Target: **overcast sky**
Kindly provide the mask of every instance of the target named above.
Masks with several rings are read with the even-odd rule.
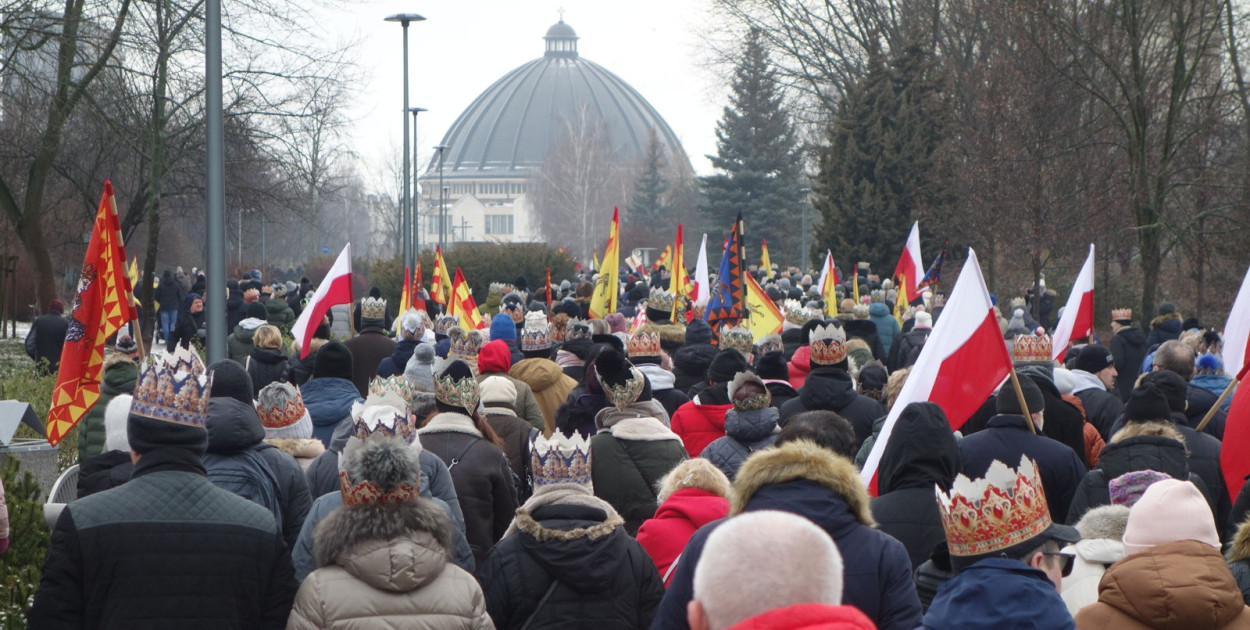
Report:
[[[311,9],[326,21],[322,25],[344,41],[358,40],[356,57],[367,76],[350,115],[355,127],[349,143],[361,156],[367,169],[382,169],[402,145],[402,27],[382,20],[386,16],[403,12],[422,13],[428,20],[410,25],[410,104],[430,110],[420,115],[419,141],[422,164],[462,110],[492,83],[509,71],[543,54],[545,30],[558,21],[560,9],[579,37],[579,54],[613,72],[637,89],[661,114],[681,140],[697,172],[707,174],[711,168],[704,155],[715,151],[714,127],[726,101],[727,89],[703,64],[708,56],[701,45],[699,28],[708,20],[707,0],[634,0],[626,3],[601,0],[445,0],[434,2],[371,0],[340,8]]]

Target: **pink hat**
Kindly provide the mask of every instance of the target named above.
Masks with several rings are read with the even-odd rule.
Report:
[[[1155,545],[1184,540],[1195,540],[1206,543],[1218,549],[1220,541],[1210,507],[1202,494],[1192,482],[1172,479],[1164,479],[1151,484],[1130,511],[1123,539],[1126,554],[1134,554],[1147,550]]]

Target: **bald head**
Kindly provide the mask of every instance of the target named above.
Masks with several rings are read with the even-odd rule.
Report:
[[[1170,371],[1179,375],[1187,382],[1192,380],[1196,356],[1192,348],[1177,340],[1169,340],[1160,345],[1155,354],[1153,364],[1156,369]]]
[[[709,537],[694,573],[694,598],[688,609],[692,629],[722,630],[770,610],[801,604],[839,605],[842,599],[843,581],[843,565],[840,553],[827,533],[803,517],[780,511],[752,511],[733,517],[714,531]]]

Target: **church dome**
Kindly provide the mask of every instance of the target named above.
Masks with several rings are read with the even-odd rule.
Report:
[[[441,140],[445,146],[444,169],[447,177],[523,176],[541,166],[551,144],[559,139],[567,121],[577,121],[585,107],[591,115],[604,123],[614,151],[621,164],[634,164],[643,158],[652,128],[664,144],[670,162],[687,159],[676,136],[656,110],[630,85],[598,64],[580,57],[577,50],[578,36],[571,26],[561,20],[546,31],[544,55],[509,72],[489,87],[464,110]],[[429,165],[426,173],[433,174],[439,169],[437,156]]]

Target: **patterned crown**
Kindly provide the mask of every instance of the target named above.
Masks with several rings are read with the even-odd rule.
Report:
[[[579,434],[575,432],[572,439],[565,437],[562,432],[556,431],[550,439],[540,436],[535,440],[531,449],[531,463],[533,482],[535,486],[542,486],[565,483],[580,484],[587,486],[591,484],[590,444]]]
[[[1015,337],[1012,347],[1012,361],[1017,362],[1032,362],[1051,363],[1053,359],[1051,354],[1052,346],[1051,338],[1047,335],[1022,334]]]
[[[623,384],[609,384],[600,379],[600,383],[609,402],[618,408],[622,410],[637,401],[645,388],[646,382],[645,376],[635,368],[630,365],[629,375]]]
[[[415,391],[410,382],[403,376],[393,376],[385,378],[376,377],[370,382],[368,392],[370,397],[381,397],[389,394],[396,396],[402,400],[406,408],[409,408]]]
[[[480,331],[474,330],[466,331],[458,326],[455,326],[448,330],[448,335],[451,339],[450,352],[460,358],[475,358],[479,354],[481,347],[487,342],[484,336]]]
[[[1120,308],[1112,310],[1112,320],[1132,320],[1132,308]]]
[[[764,409],[770,407],[772,403],[771,393],[760,377],[749,371],[736,373],[728,387],[729,393],[734,410],[740,412]],[[739,392],[748,384],[754,385],[761,392],[753,396],[738,396]],[[741,392],[745,394],[749,392]]]
[[[433,326],[434,333],[446,335],[451,328],[459,323],[459,317],[448,315],[443,315],[438,317]]]
[[[435,379],[435,399],[439,402],[453,407],[462,408],[471,412],[477,409],[480,399],[480,391],[474,378],[468,377],[457,380],[449,376],[440,376]]]
[[[384,490],[376,483],[368,480],[352,485],[348,479],[346,471],[340,471],[339,475],[340,483],[340,489],[345,505],[378,504],[397,504],[417,501],[420,496],[419,488],[405,484],[400,484],[389,490]]]
[[[699,301],[692,304],[691,308],[693,319],[703,319],[706,312],[707,305],[707,301]]]
[[[375,298],[367,297],[361,300],[361,319],[382,320],[386,319],[386,300],[381,298]]]
[[[521,350],[526,352],[547,350],[553,346],[550,337],[550,328],[546,316],[541,312],[534,311],[526,314],[521,335]]]
[[[992,462],[983,479],[972,480],[962,474],[956,476],[949,495],[934,487],[951,555],[965,557],[982,555],[1002,551],[1025,542],[1044,533],[1052,523],[1040,475],[1034,462],[1022,455],[1018,471],[997,460]]]
[[[488,285],[488,294],[501,295],[501,296],[511,291],[512,287],[510,284],[498,282],[493,282]]]
[[[405,410],[404,403],[394,394],[375,395],[371,393],[364,403],[354,403],[351,412],[353,420],[352,436],[364,440],[374,436],[389,437],[397,437],[411,445],[417,438],[417,429]]]
[[[296,395],[294,400],[289,401],[281,407],[275,407],[257,404],[256,409],[261,424],[266,428],[275,429],[288,427],[294,425],[305,415],[306,410],[302,399],[302,395],[296,387]]]
[[[627,352],[629,357],[657,357],[661,356],[661,347],[659,334],[654,332],[640,331],[630,337],[627,346]]]
[[[736,349],[745,356],[751,356],[754,352],[754,341],[753,336],[750,330],[744,327],[739,326],[731,327],[726,326],[721,329],[718,343],[721,349]]]
[[[565,330],[565,342],[572,341],[579,339],[585,339],[590,340],[594,334],[587,321],[579,318],[573,318],[568,321]]]
[[[812,319],[810,311],[804,307],[802,303],[797,300],[787,299],[784,303],[785,318],[787,322],[795,326],[802,326]]]
[[[1014,309],[1018,308],[1022,308],[1026,306],[1026,302],[1024,298],[1018,296],[1013,298],[1009,302],[1009,308]]]
[[[756,350],[759,355],[763,355],[773,351],[784,350],[784,344],[781,336],[774,333],[762,337],[756,346]]]
[[[846,335],[843,329],[832,324],[819,325],[812,331],[810,339],[810,362],[822,365],[830,365],[841,363],[847,357],[847,351],[845,347]]]
[[[151,419],[204,428],[206,424],[212,376],[206,373],[202,362],[194,352],[184,354],[176,353],[160,358],[152,357],[142,368],[134,388],[131,413]]]
[[[660,311],[671,311],[674,303],[674,295],[670,292],[659,288],[651,290],[648,298],[647,307],[649,309]]]

